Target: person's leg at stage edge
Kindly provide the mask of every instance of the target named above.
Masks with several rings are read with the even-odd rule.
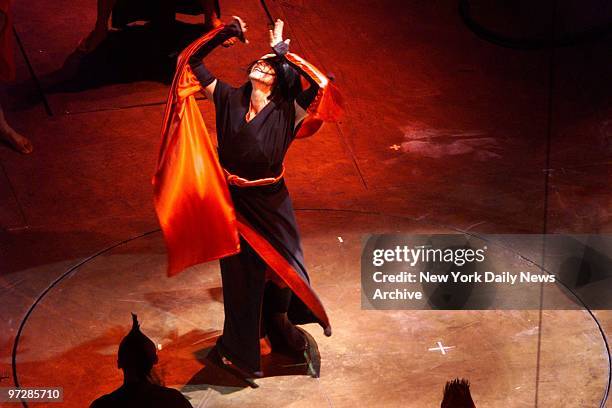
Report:
[[[77,48],[77,50],[84,53],[88,53],[94,50],[105,40],[108,35],[109,27],[108,29],[108,24],[111,12],[117,0],[97,0],[97,13],[96,22],[93,30],[88,35],[88,36],[81,40]]]
[[[23,154],[28,154],[32,152],[33,148],[31,143],[28,139],[17,132],[7,123],[4,114],[3,110],[0,104],[0,138],[9,144],[14,149]]]
[[[218,14],[217,0],[197,0],[203,10],[204,14],[204,30],[207,32],[222,25],[222,23]],[[236,38],[231,38],[222,43],[223,47],[228,47],[235,44],[237,40]]]
[[[0,81],[2,82],[14,79],[15,73],[14,57],[12,43],[13,30],[11,9],[5,6],[5,9],[0,9]],[[28,154],[32,152],[33,148],[30,141],[12,128],[5,119],[4,111],[0,103],[0,140],[4,141],[17,151],[24,154]]]
[[[204,20],[205,30],[208,31],[220,26],[222,23],[217,13],[216,9],[215,0],[197,0],[199,3],[204,13]]]

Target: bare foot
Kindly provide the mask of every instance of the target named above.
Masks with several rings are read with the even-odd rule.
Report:
[[[105,27],[101,28],[96,28],[90,32],[88,36],[82,39],[79,43],[77,47],[77,51],[84,53],[89,53],[93,51],[105,40],[108,35],[108,28]]]
[[[30,141],[26,138],[18,133],[12,128],[8,127],[8,129],[0,130],[0,138],[1,138],[10,144],[12,148],[19,152],[23,154],[29,154],[33,151],[33,147]]]

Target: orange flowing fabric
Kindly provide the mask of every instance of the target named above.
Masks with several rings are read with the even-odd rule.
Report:
[[[11,0],[0,0],[0,10],[4,15],[5,24],[0,33],[0,81],[8,82],[15,78],[15,64],[13,46],[13,18],[11,8]]]
[[[155,203],[155,207],[168,249],[168,275],[173,276],[189,266],[217,259],[240,252],[236,218],[223,171],[218,161],[215,148],[208,133],[194,95],[202,89],[188,65],[188,58],[200,44],[212,38],[221,28],[217,28],[186,48],[178,58],[177,69],[171,88],[162,125],[162,142],[158,162],[157,171],[153,179]]]
[[[224,27],[221,26],[192,43],[179,55],[177,69],[170,91],[162,125],[162,140],[156,173],[153,177],[155,208],[168,250],[168,275],[173,276],[190,266],[236,254],[240,251],[239,234],[249,243],[269,267],[272,272],[292,290],[313,313],[325,331],[325,335],[331,335],[331,328],[324,307],[315,293],[286,259],[234,209],[224,173],[194,96],[202,87],[189,68],[188,59],[201,45],[215,36]],[[315,75],[320,89],[300,129],[300,137],[310,136],[318,130],[324,121],[336,120],[342,111],[340,94],[321,73],[294,53],[286,55],[311,75]]]
[[[325,122],[334,122],[339,121],[343,113],[344,104],[341,94],[335,85],[323,74],[316,68],[297,55],[289,52],[286,57],[289,61],[302,69],[307,75],[315,80],[320,88],[314,100],[309,106],[307,110],[308,115],[301,123],[295,138],[303,138],[311,136],[317,132]]]

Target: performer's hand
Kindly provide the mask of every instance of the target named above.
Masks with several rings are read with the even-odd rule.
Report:
[[[283,32],[284,22],[278,18],[275,22],[273,30],[269,30],[270,46],[273,49],[278,43],[283,42],[288,46],[290,42],[290,38],[283,41]]]
[[[234,19],[238,24],[241,30],[241,35],[239,36],[240,40],[247,44],[249,43],[248,38],[247,40],[245,34],[248,28],[247,24],[239,17],[237,16],[232,16]]]

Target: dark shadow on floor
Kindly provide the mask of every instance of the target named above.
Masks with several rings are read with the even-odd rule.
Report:
[[[10,231],[0,228],[0,241],[5,252],[0,261],[0,277],[16,272],[40,266],[68,260],[76,260],[82,257],[88,256],[116,242],[117,239],[105,234],[89,230],[73,231],[59,231],[32,229],[25,229],[18,231]]]
[[[107,39],[92,53],[85,55],[76,51],[69,55],[60,69],[38,78],[46,94],[61,93],[74,93],[114,84],[148,81],[171,84],[178,54],[190,43],[204,33],[204,24],[189,24],[177,21],[171,24],[155,25],[151,23],[129,26],[119,31],[111,31]],[[32,79],[23,82],[12,84],[8,90],[12,110],[21,110],[40,103],[40,96],[32,83]]]
[[[87,55],[76,53],[71,54],[66,60],[62,68],[41,79],[42,84],[51,84],[44,87],[47,93],[66,92],[77,92],[87,89],[118,83],[127,83],[141,81],[153,81],[170,84],[174,73],[178,53],[203,33],[203,25],[176,22],[171,25],[158,26],[151,24],[136,26],[129,26],[122,30],[111,32],[106,40],[93,52]]]
[[[217,282],[210,286],[202,285],[195,292],[193,288],[185,289],[177,289],[162,291],[149,292],[144,294],[144,299],[153,306],[159,309],[179,315],[186,309],[192,307],[192,304],[223,303],[222,287]]]
[[[72,344],[67,339],[65,345],[59,345],[57,336],[52,343],[43,345],[35,334],[40,332],[41,318],[30,321],[19,341],[17,359],[17,373],[20,384],[26,386],[37,384],[46,379],[53,378],[54,384],[64,387],[64,402],[71,406],[86,407],[96,398],[113,390],[122,380],[121,372],[117,367],[117,348],[127,329],[121,325],[112,325],[98,336],[78,344]],[[181,335],[174,331],[153,337],[155,341],[164,342],[163,348],[158,353],[159,363],[154,366],[155,377],[160,379],[162,383],[169,386],[186,384],[186,380],[193,376],[202,366],[194,357],[194,352],[203,347],[210,347],[221,332],[214,330],[193,330]],[[87,337],[90,324],[87,320],[73,319],[73,327],[58,336],[78,342],[73,336],[75,331],[80,331]],[[33,312],[45,313],[52,318],[59,318],[66,311],[60,310],[39,309]],[[47,347],[40,357],[36,357],[41,347]],[[25,354],[33,358],[22,358]],[[49,351],[49,345],[54,352]]]
[[[211,388],[222,394],[230,394],[248,387],[257,388],[255,380],[243,378],[235,372],[223,366],[215,354],[214,345],[218,338],[210,339],[208,347],[196,351],[194,355],[204,367],[187,382],[185,389],[196,390],[205,390]],[[266,355],[262,356],[261,365],[264,377],[286,376],[293,375],[304,375],[318,378],[320,374],[320,356],[317,344],[313,337],[305,331],[303,331],[308,340],[310,350],[306,353],[298,353],[285,349],[276,350]]]

